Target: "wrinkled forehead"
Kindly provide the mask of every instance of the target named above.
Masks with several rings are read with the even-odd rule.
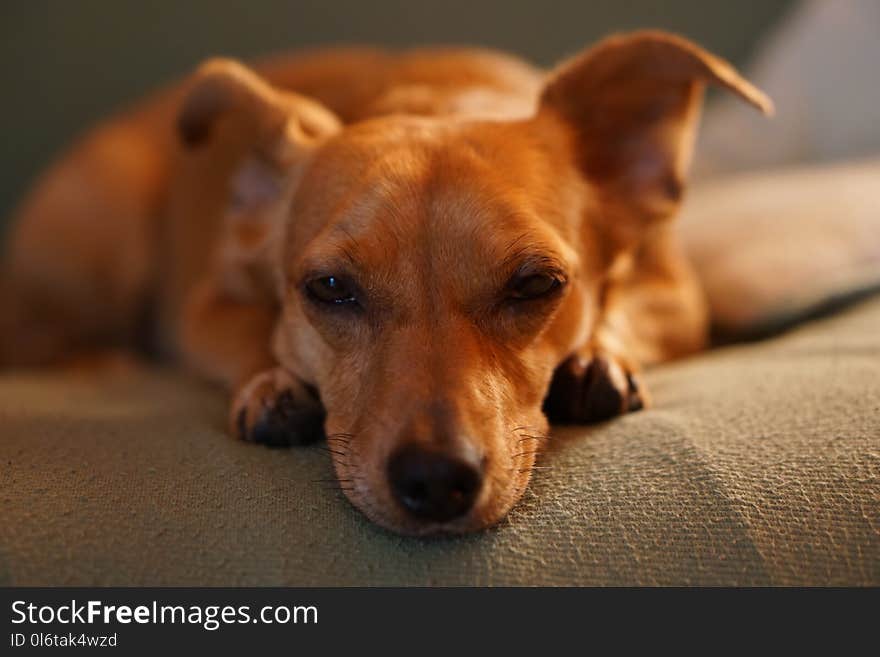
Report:
[[[473,276],[490,268],[502,269],[519,258],[544,256],[566,261],[574,257],[566,247],[565,223],[552,199],[554,191],[547,186],[548,175],[539,149],[530,149],[530,145],[511,143],[520,137],[501,124],[475,127],[436,125],[428,121],[417,120],[403,125],[392,125],[366,135],[355,134],[328,145],[317,157],[302,182],[293,207],[295,240],[301,248],[296,259],[300,267],[325,269],[342,264],[375,277],[406,277],[429,272],[435,279]]]

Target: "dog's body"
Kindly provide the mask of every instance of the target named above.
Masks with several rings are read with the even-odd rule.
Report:
[[[150,342],[235,391],[229,426],[243,438],[269,443],[306,441],[325,428],[340,483],[355,504],[382,525],[404,532],[461,531],[485,526],[501,518],[523,492],[547,427],[544,411],[560,421],[594,421],[639,408],[648,401],[638,382],[638,367],[694,352],[703,346],[707,323],[704,299],[668,223],[678,207],[704,81],[719,82],[765,110],[769,102],[725,64],[679,38],[651,32],[610,39],[548,75],[512,57],[479,50],[421,50],[396,55],[372,50],[341,50],[274,59],[249,70],[232,61],[209,61],[191,81],[166,91],[91,133],[48,172],[23,205],[3,279],[2,363],[48,363],[107,344],[131,345],[138,341],[148,309],[155,320]]]

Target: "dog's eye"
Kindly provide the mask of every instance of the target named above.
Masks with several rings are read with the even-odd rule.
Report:
[[[305,286],[306,290],[310,297],[315,300],[322,303],[338,305],[357,303],[354,286],[346,280],[336,276],[325,276],[309,280]]]
[[[510,283],[510,297],[514,300],[527,300],[545,297],[561,288],[562,280],[558,277],[550,274],[540,273],[517,277]]]

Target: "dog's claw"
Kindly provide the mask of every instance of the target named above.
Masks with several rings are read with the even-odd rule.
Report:
[[[645,397],[635,375],[612,358],[602,355],[596,355],[589,359],[574,355],[562,363],[556,370],[543,408],[552,423],[595,423],[605,421],[623,413],[641,410],[645,405]]]
[[[644,401],[637,378],[632,373],[628,372],[626,373],[627,385],[626,412],[635,412],[644,408]]]
[[[307,393],[302,385],[283,373],[272,371],[259,374],[239,391],[233,403],[231,429],[240,439],[273,447],[283,447],[304,445],[320,440],[323,436],[324,411],[320,404]]]

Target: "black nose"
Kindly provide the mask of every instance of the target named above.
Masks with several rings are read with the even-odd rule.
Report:
[[[391,489],[399,504],[416,518],[439,522],[448,521],[463,515],[472,507],[482,484],[482,475],[479,460],[475,455],[471,457],[461,454],[454,455],[409,444],[397,450],[389,459],[388,472]]]

